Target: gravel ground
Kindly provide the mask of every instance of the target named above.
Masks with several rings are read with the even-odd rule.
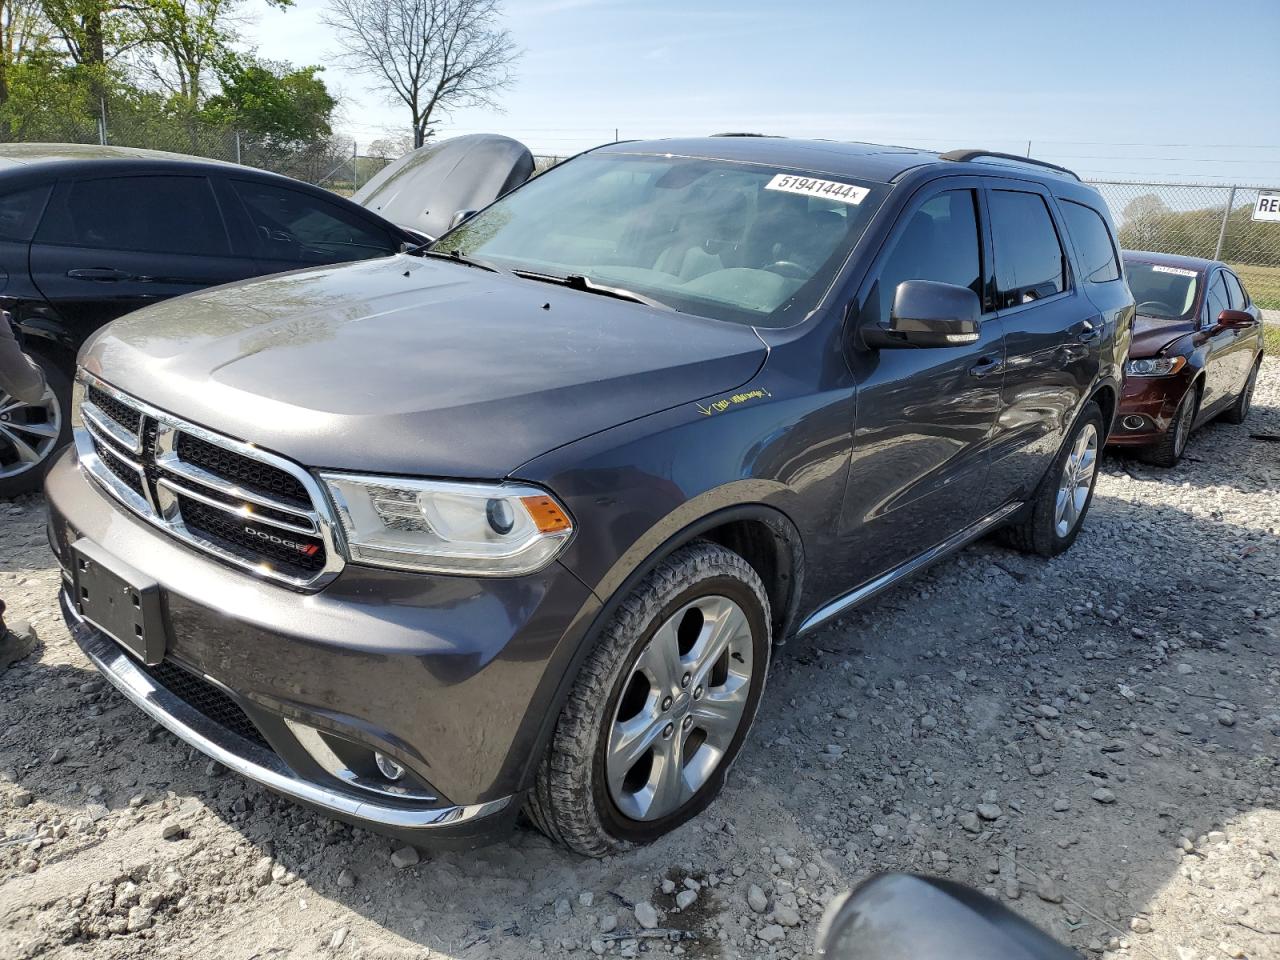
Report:
[[[776,663],[758,723],[723,797],[701,818],[652,847],[600,862],[576,860],[526,828],[501,844],[474,853],[424,856],[302,810],[228,775],[163,732],[98,679],[60,624],[39,498],[0,505],[0,593],[39,633],[38,652],[0,674],[0,957],[456,958],[665,954],[699,957],[809,956],[816,919],[829,895],[885,868],[930,872],[977,885],[1084,951],[1140,958],[1280,958],[1280,666],[1280,365],[1269,359],[1248,425],[1207,427],[1194,437],[1186,462],[1170,472],[1108,457],[1085,531],[1070,553],[1049,563],[980,543],[844,620],[785,648]]]

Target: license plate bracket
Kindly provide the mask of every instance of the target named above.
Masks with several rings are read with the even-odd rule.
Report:
[[[76,610],[87,622],[112,638],[139,660],[148,665],[156,665],[163,659],[167,644],[160,588],[158,583],[107,552],[95,543],[82,538],[71,544],[73,585]]]

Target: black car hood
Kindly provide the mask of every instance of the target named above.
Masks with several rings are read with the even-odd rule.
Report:
[[[492,134],[476,134],[453,138],[424,146],[408,153],[386,167],[352,196],[353,200],[392,222],[436,238],[448,230],[456,212],[464,210],[477,210],[487,206],[499,197],[529,179],[534,169],[534,159],[527,147],[513,139]]]
[[[767,349],[751,327],[691,316],[440,261],[403,256],[284,274],[201,291],[135,312],[105,327],[82,352],[81,363],[92,373],[166,411],[313,466],[388,473],[496,479],[555,447],[639,417],[733,389],[750,379],[762,365]]]

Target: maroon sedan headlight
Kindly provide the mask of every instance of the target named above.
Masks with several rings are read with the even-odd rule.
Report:
[[[1185,357],[1177,356],[1175,357],[1160,357],[1133,359],[1127,361],[1125,371],[1127,376],[1142,377],[1159,377],[1168,376],[1176,373],[1184,367],[1187,361]]]

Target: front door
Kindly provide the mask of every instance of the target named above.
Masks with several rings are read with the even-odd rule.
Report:
[[[1006,365],[1000,413],[995,431],[989,488],[984,503],[989,510],[1008,502],[1029,500],[1060,449],[1080,407],[1100,371],[1099,343],[1106,319],[1086,295],[1070,267],[1053,201],[1043,187],[1027,182],[993,181],[987,195],[996,282],[995,298],[1005,335]]]
[[[850,361],[857,384],[856,420],[852,458],[842,519],[856,586],[903,563],[980,519],[988,462],[988,443],[999,408],[1003,368],[1003,336],[998,316],[986,311],[978,343],[952,347],[850,350]],[[986,301],[989,257],[981,228],[978,182],[972,178],[954,178],[929,185],[906,209],[878,258],[857,324],[886,321],[897,285],[906,279],[925,279],[969,287]]]
[[[251,256],[233,256],[222,217],[207,178],[199,176],[134,175],[59,182],[30,247],[31,278],[65,323],[82,339],[107,322],[134,309],[198,289],[259,274],[261,270]]]
[[[1208,411],[1218,409],[1227,404],[1236,393],[1238,373],[1234,368],[1233,354],[1239,337],[1235,329],[1218,326],[1218,317],[1223,310],[1230,308],[1230,296],[1222,270],[1214,269],[1209,276],[1201,319],[1201,336],[1206,339],[1205,376],[1200,402],[1201,420]]]

